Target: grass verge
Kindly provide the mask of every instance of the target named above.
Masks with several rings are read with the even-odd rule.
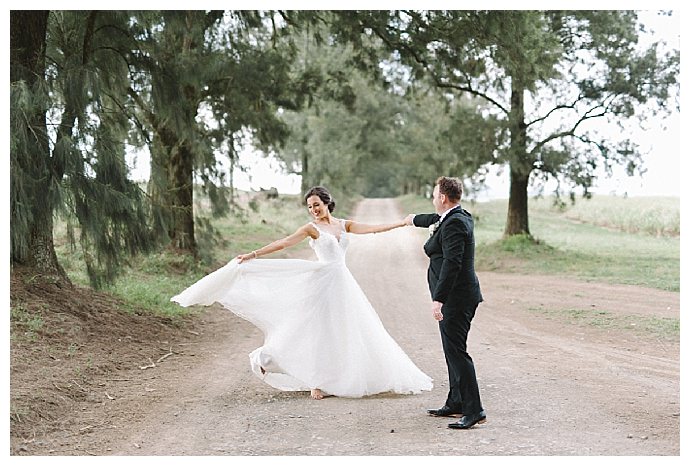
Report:
[[[640,334],[670,341],[677,341],[680,335],[680,319],[663,317],[632,315],[622,315],[605,310],[583,309],[546,309],[541,307],[528,309],[532,312],[538,313],[547,318],[561,321],[576,325],[594,327],[607,330],[627,330]]]

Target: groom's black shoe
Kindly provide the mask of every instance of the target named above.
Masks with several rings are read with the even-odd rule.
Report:
[[[452,409],[445,404],[442,408],[436,409],[427,409],[427,413],[433,416],[452,417],[457,415],[462,416],[462,412],[457,410]]]
[[[478,413],[473,415],[465,415],[457,422],[449,424],[448,427],[454,429],[468,429],[472,427],[477,424],[481,424],[486,422],[486,414],[483,410]]]

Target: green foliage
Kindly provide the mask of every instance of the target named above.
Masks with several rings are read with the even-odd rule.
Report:
[[[203,192],[212,205],[210,216],[222,216],[233,209],[226,183],[223,153],[228,155],[232,165],[247,133],[263,150],[271,150],[285,140],[288,128],[277,115],[278,104],[294,109],[305,96],[296,87],[297,77],[290,75],[294,47],[279,22],[272,22],[274,12],[238,11],[52,11],[49,16],[46,45],[47,69],[25,73],[13,54],[11,95],[12,241],[13,259],[23,261],[32,251],[27,239],[32,238],[31,229],[41,229],[48,239],[52,233],[51,217],[58,212],[68,223],[67,232],[73,246],[78,245],[92,285],[97,288],[111,282],[127,257],[150,250],[156,242],[179,237],[190,239],[184,245],[195,250],[191,184],[199,179],[204,185]],[[152,155],[152,177],[147,196],[129,178],[124,156],[130,149],[146,147]],[[202,247],[214,241],[213,232],[201,216]],[[46,238],[43,257],[51,257],[52,247]],[[35,83],[14,79],[15,75],[34,77]],[[42,44],[33,44],[35,56]],[[46,135],[46,113],[50,124]]]
[[[46,35],[49,14],[45,11],[13,11],[10,15],[10,222],[15,227],[11,231],[11,259],[13,263],[28,264],[45,274],[61,275],[50,246],[50,234],[53,210],[59,201],[58,180],[52,173],[52,164],[49,158],[49,142],[46,118],[46,112],[50,105],[49,89],[43,78],[46,73],[45,57]]]
[[[115,48],[104,45],[113,43],[105,31],[126,24],[126,17],[117,12],[58,11],[50,13],[45,47],[48,65],[45,74],[46,80],[40,79],[33,88],[28,88],[24,82],[18,81],[12,85],[12,115],[18,119],[12,126],[12,238],[13,260],[25,264],[28,255],[54,256],[51,240],[44,240],[27,252],[27,241],[39,235],[52,238],[52,217],[60,211],[71,223],[69,231],[79,230],[86,265],[92,284],[97,287],[113,278],[123,258],[150,249],[153,245],[149,232],[142,192],[129,180],[124,158],[128,121],[115,100],[125,94],[128,69]],[[45,142],[30,148],[31,141],[44,133],[46,116],[50,120]],[[34,114],[42,111],[43,127],[36,121],[30,122],[26,117]]]
[[[93,286],[105,286],[132,255],[152,250],[156,241],[178,233],[198,240],[204,255],[215,245],[225,248],[214,221],[230,215],[247,222],[247,214],[233,207],[224,161],[229,160],[231,170],[248,136],[260,149],[277,152],[290,170],[303,173],[304,185],[325,184],[337,196],[339,209],[359,195],[384,196],[420,191],[440,173],[481,180],[483,164],[511,162],[511,168],[535,173],[531,180],[567,180],[587,190],[598,167],[625,163],[633,173],[638,161],[637,148],[628,141],[612,141],[599,138],[589,121],[632,117],[650,105],[662,112],[677,87],[679,53],[655,44],[639,52],[636,13],[629,11],[230,11],[52,11],[49,16],[46,52],[48,60],[34,70],[15,59],[17,47],[12,46],[10,104],[12,260],[24,261],[33,251],[28,241],[41,229],[48,250],[54,214],[68,222],[65,231]],[[147,195],[129,180],[124,156],[130,148],[148,148],[152,158],[152,176]],[[193,184],[201,182],[210,209],[194,213]],[[624,228],[651,231],[639,217]],[[527,255],[531,250],[519,240],[507,246]],[[674,231],[673,219],[656,234]],[[495,242],[502,237],[492,227],[487,230]],[[480,212],[478,225],[494,220]],[[603,213],[617,225],[624,222],[610,213]],[[178,228],[180,218],[188,220],[185,232]],[[580,212],[580,221],[596,222]],[[38,42],[32,56],[41,56]],[[563,249],[549,239],[556,252]],[[383,77],[384,86],[373,85]]]
[[[322,73],[326,70],[349,78],[347,84],[356,98],[345,102],[324,91],[314,95],[309,108],[284,113],[284,120],[292,131],[285,147],[277,153],[290,171],[301,174],[303,179],[303,190],[312,185],[323,184],[338,193],[348,195],[359,194],[369,197],[386,197],[409,191],[419,191],[433,180],[437,172],[448,172],[461,176],[472,176],[498,144],[497,139],[502,133],[494,128],[495,120],[477,112],[477,103],[462,99],[449,99],[441,93],[411,86],[404,76],[404,70],[392,61],[386,64],[390,81],[384,88],[355,65],[357,49],[350,44],[323,44],[306,36],[299,52],[304,67]]]
[[[190,255],[177,253],[173,251],[165,251],[160,253],[149,255],[128,268],[127,272],[106,289],[126,301],[129,311],[135,313],[147,312],[172,316],[180,314],[180,309],[178,305],[170,302],[170,298],[211,271],[196,263]]]
[[[131,30],[135,49],[144,53],[131,55],[132,63],[143,72],[134,76],[131,94],[141,115],[142,131],[151,134],[152,176],[148,189],[154,204],[155,230],[159,236],[173,240],[176,246],[197,252],[192,203],[192,184],[201,181],[204,193],[211,202],[213,216],[230,215],[232,208],[231,190],[224,187],[233,182],[226,177],[228,161],[232,171],[236,165],[238,154],[248,142],[267,152],[276,150],[287,138],[288,128],[278,116],[278,107],[297,108],[307,96],[304,91],[315,76],[291,73],[294,56],[294,46],[285,26],[275,18],[276,12],[236,11],[149,11],[133,13]],[[205,244],[209,238],[198,238]]]
[[[10,228],[11,252],[12,260],[23,263],[28,261],[33,252],[30,243],[32,229],[37,228],[37,221],[41,218],[52,215],[52,211],[60,201],[60,192],[54,178],[49,176],[49,171],[46,161],[48,154],[45,120],[45,110],[49,105],[47,89],[40,83],[30,87],[25,81],[11,82],[10,91]]]

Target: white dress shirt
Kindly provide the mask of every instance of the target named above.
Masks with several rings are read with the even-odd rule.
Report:
[[[457,204],[454,206],[442,213],[438,222],[442,222],[449,212],[454,209],[460,206],[460,204]]]

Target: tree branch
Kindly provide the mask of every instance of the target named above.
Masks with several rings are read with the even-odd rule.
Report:
[[[82,47],[82,64],[86,64],[90,59],[92,53],[91,46],[95,32],[95,22],[98,11],[90,11],[87,20],[86,30],[84,36]]]
[[[584,97],[581,95],[571,104],[566,104],[558,105],[552,109],[545,115],[536,119],[526,123],[526,127],[530,127],[530,126],[541,122],[547,119],[554,113],[559,110],[568,109],[573,109],[574,111],[576,104]]]
[[[414,58],[414,59],[432,78],[438,88],[447,88],[469,93],[480,98],[484,99],[494,105],[507,115],[510,112],[496,100],[485,94],[472,88],[469,84],[465,86],[451,83],[444,83],[434,71],[426,59],[409,46],[399,41],[393,41],[385,34],[373,26],[368,25],[364,22],[359,23],[364,27],[368,27],[393,50],[399,49],[404,51]],[[419,16],[409,11],[404,12],[419,21]],[[388,28],[398,32],[398,30],[392,27]],[[470,79],[466,79],[468,83]]]
[[[134,113],[129,111],[129,109],[121,102],[112,95],[106,92],[102,92],[107,96],[108,96],[115,105],[135,124],[144,138],[145,138],[148,144],[152,144],[151,138],[149,136],[148,132],[144,126],[144,125]]]
[[[575,123],[569,130],[567,130],[551,134],[546,138],[538,142],[530,152],[532,154],[551,141],[564,137],[569,136],[580,138],[581,136],[576,135],[575,132],[577,129],[583,122],[591,119],[603,117],[608,113],[604,110],[596,114],[591,114],[602,105],[598,105],[585,112]]]
[[[157,116],[153,112],[149,110],[145,103],[139,94],[130,87],[128,87],[127,92],[128,94],[134,101],[143,113],[146,118],[148,122],[157,133],[160,129],[160,122]]]
[[[440,82],[438,77],[432,73],[432,77],[434,78],[437,87],[444,88],[451,88],[459,91],[466,92],[476,96],[484,99],[491,103],[497,107],[507,115],[510,111],[494,99],[487,95],[470,87],[468,87],[450,83],[444,83]]]

